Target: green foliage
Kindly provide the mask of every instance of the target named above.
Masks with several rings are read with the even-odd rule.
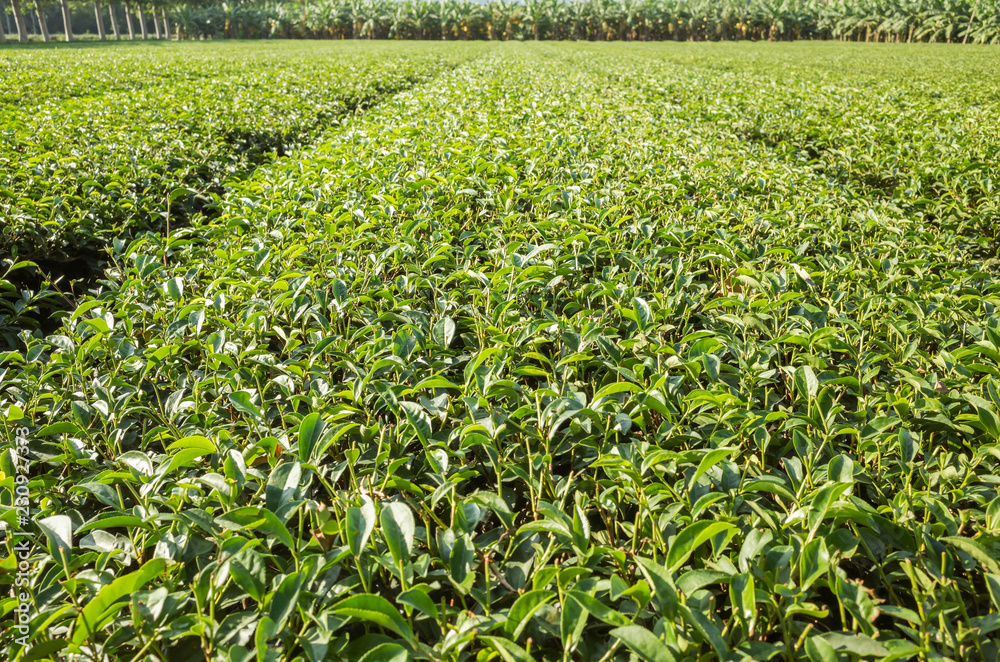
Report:
[[[182,38],[439,39],[481,39],[498,40],[525,39],[624,40],[675,40],[680,41],[830,39],[894,42],[1000,43],[1000,5],[994,0],[782,0],[543,0],[472,2],[468,0],[315,0],[311,2],[263,1],[213,4],[190,3],[177,7],[172,16]]]
[[[834,44],[776,46],[503,44],[352,116],[287,157],[269,159],[177,231],[120,238],[109,246],[111,269],[55,334],[23,337],[24,346],[3,355],[0,409],[5,444],[24,425],[34,459],[29,487],[37,508],[30,591],[36,609],[28,651],[69,659],[352,660],[996,660],[1000,615],[1000,451],[997,446],[1000,368],[995,188],[1000,100],[991,55],[928,45],[907,50]],[[14,471],[8,450],[0,458],[5,523],[15,525]]]
[[[0,347],[20,347],[17,335],[23,329],[55,330],[46,320],[95,283],[112,240],[150,230],[168,233],[186,225],[193,214],[213,215],[218,201],[233,183],[246,178],[258,165],[296,150],[327,129],[384,97],[421,82],[476,52],[476,47],[446,50],[428,45],[387,44],[372,48],[327,45],[318,50],[293,44],[263,50],[233,43],[207,53],[191,43],[165,47],[139,47],[113,51],[10,51],[0,54],[0,256],[7,258],[0,262]],[[179,301],[183,293],[183,279],[171,278],[163,284],[168,295]]]

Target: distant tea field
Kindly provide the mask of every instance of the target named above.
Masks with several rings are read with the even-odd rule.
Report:
[[[0,619],[8,659],[86,661],[645,662],[901,660],[997,662],[1000,651],[1000,59],[990,45],[865,43],[261,42],[0,47],[0,519],[4,524]]]

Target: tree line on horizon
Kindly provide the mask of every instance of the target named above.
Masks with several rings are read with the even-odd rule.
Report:
[[[102,6],[101,0],[58,0],[64,40],[74,40],[73,21],[82,6],[92,6],[93,18],[87,22],[99,39],[210,39],[303,38],[310,39],[571,40],[675,41],[832,39],[872,42],[928,42],[1000,44],[1000,0],[494,0],[483,3],[466,0],[247,0],[243,2],[147,2],[127,0]],[[7,40],[6,31],[22,42],[30,40],[28,15],[42,41],[53,40],[48,24],[55,0],[10,0],[10,13],[0,19],[0,41]]]

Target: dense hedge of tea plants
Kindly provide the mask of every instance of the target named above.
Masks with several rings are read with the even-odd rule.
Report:
[[[0,402],[8,444],[19,429],[32,453],[29,488],[34,509],[29,654],[67,659],[352,660],[997,660],[1000,625],[1000,330],[995,237],[1000,105],[997,65],[981,53],[925,48],[906,52],[842,45],[725,47],[509,44],[487,51],[324,132],[313,146],[264,164],[169,236],[151,232],[112,243],[109,271],[55,334],[22,336],[25,346],[5,354]],[[11,499],[17,471],[9,451],[0,457],[6,523],[18,527]],[[8,538],[7,584],[18,562]],[[0,602],[9,625],[15,598]]]
[[[162,231],[185,224],[192,213],[210,213],[229,182],[246,177],[258,165],[297,148],[357,110],[419,82],[475,53],[478,47],[444,49],[430,44],[383,44],[373,48],[348,45],[311,47],[284,43],[264,48],[233,44],[207,51],[188,44],[113,50],[11,51],[0,53],[0,248],[6,264],[0,265],[0,301],[8,320],[0,322],[0,347],[12,345],[19,326],[32,324],[25,311],[46,303],[23,298],[20,291],[47,276],[62,279],[48,302],[60,305],[75,298],[73,279],[87,280],[100,270],[104,246],[112,239],[148,229]],[[6,273],[10,267],[25,260],[37,264]]]

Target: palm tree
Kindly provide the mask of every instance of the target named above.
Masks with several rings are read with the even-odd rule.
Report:
[[[525,0],[524,5],[524,15],[527,22],[531,23],[534,41],[540,41],[542,26],[546,18],[547,12],[547,7],[543,0]]]
[[[648,41],[652,39],[664,39],[664,27],[666,23],[665,18],[666,13],[664,3],[660,0],[646,0],[643,12],[646,18],[644,29],[643,40]]]
[[[161,29],[159,20],[157,14],[156,7],[154,4],[150,7],[152,18],[155,34],[155,39],[161,39]]]
[[[175,16],[175,21],[179,38],[186,38],[197,39],[205,34],[202,28],[201,14],[189,5],[180,5]]]
[[[34,0],[34,6],[35,14],[44,42],[50,42],[50,34],[47,25],[44,8],[43,8],[41,0]]]
[[[172,15],[167,12],[169,0],[146,0],[139,8],[143,37],[148,39],[146,13],[152,10],[156,36],[193,38],[223,35],[231,38],[279,35],[289,38],[434,38],[453,39],[508,39],[523,35],[530,39],[622,39],[729,40],[742,38],[780,40],[824,38],[876,41],[947,41],[969,43],[1000,43],[1000,0],[523,0],[488,0],[486,5],[473,0],[367,0],[223,0],[192,0],[176,7]],[[8,18],[2,38],[12,33],[16,21],[19,40],[28,40],[28,23],[37,24],[42,39],[50,39],[43,3],[55,4],[49,0],[33,0],[21,13],[21,0],[12,0],[14,22]],[[106,39],[104,20],[110,19],[116,39],[120,39],[116,7],[109,7],[109,16],[102,17],[103,0],[92,0],[99,36]],[[130,38],[136,38],[131,0],[125,0],[124,10]],[[66,0],[60,0],[67,39],[74,39]]]
[[[612,0],[592,0],[590,7],[593,19],[596,24],[596,33],[598,41],[604,41],[607,37],[610,28],[609,26],[614,23],[618,12]]]
[[[497,27],[502,27],[500,38],[504,40],[509,40],[514,30],[514,26],[519,22],[521,6],[519,3],[513,0],[496,0],[490,4],[490,10],[492,17],[491,26],[495,34]]]
[[[135,40],[135,34],[133,22],[133,14],[131,2],[130,0],[124,0],[125,15],[129,38],[129,40]]]
[[[441,9],[439,13],[439,18],[441,30],[441,40],[448,40],[448,35],[457,33],[461,22],[461,18],[455,2],[446,2],[446,0],[441,0],[440,5]]]
[[[472,3],[468,0],[452,0],[452,4],[455,12],[457,33],[460,40],[468,40],[472,25],[478,17],[477,6]]]
[[[93,5],[95,13],[95,16],[99,39],[103,41],[106,39],[106,35],[102,19],[100,0],[93,0]]]
[[[116,41],[120,41],[121,37],[115,9],[115,5],[109,3],[108,7],[113,34]]]
[[[494,4],[492,2],[485,7],[483,14],[488,40],[492,41],[496,39],[495,23],[496,15]]]
[[[408,34],[411,22],[412,10],[412,3],[399,1],[394,4],[394,11],[390,14],[389,21],[390,25],[388,33],[389,37],[397,39],[405,38],[403,34]]]
[[[585,30],[588,22],[589,7],[586,3],[579,1],[568,2],[565,7],[565,19],[570,25],[570,35],[572,39],[579,40],[586,40],[587,36],[585,32],[581,34],[581,27]]]
[[[564,39],[568,34],[568,23],[565,19],[567,0],[546,0],[546,15],[551,31],[550,38],[556,40]]]
[[[347,7],[352,29],[352,39],[360,39],[363,26],[366,18],[365,13],[365,8],[361,0],[351,0]]]
[[[73,41],[73,35],[70,11],[68,3],[68,0],[60,0],[60,2],[63,20],[65,37],[67,42]]]
[[[148,40],[148,32],[144,9],[142,3],[140,2],[137,7],[137,11],[140,27],[142,40]]]
[[[419,39],[423,40],[427,38],[426,32],[434,25],[438,18],[434,12],[434,7],[432,3],[422,0],[418,0],[413,6],[411,23],[416,31]]]
[[[984,11],[978,12],[977,22],[971,21],[966,30],[965,38],[971,35],[973,43],[982,44],[988,43],[993,44],[1000,43],[1000,7],[997,2],[993,0],[992,5],[986,4]]]
[[[382,8],[373,1],[368,3],[365,11],[366,19],[362,27],[362,31],[368,39],[374,39],[376,36],[376,32],[380,21]]]
[[[637,35],[638,28],[645,25],[644,8],[644,4],[643,0],[622,0],[622,38],[627,41],[633,41]]]
[[[732,40],[735,35],[738,40],[736,28],[740,21],[739,8],[737,4],[731,0],[728,0],[719,6],[714,8],[715,16],[713,17],[716,24],[714,32],[718,35],[721,40]]]
[[[28,35],[25,21],[23,13],[22,13],[19,0],[11,0],[12,9],[17,27],[18,37],[19,42],[28,42]]]

